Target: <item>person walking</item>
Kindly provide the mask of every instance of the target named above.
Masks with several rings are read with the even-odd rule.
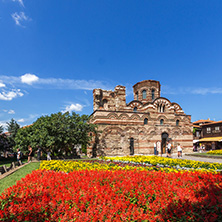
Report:
[[[155,141],[154,144],[154,155],[157,155],[157,145]]]
[[[40,161],[42,154],[41,148],[39,146],[36,152],[37,154],[37,160]]]
[[[19,165],[22,164],[21,159],[21,152],[19,148],[17,150],[17,161]]]
[[[51,160],[51,155],[50,157],[51,153],[48,149],[47,156],[47,160]]]
[[[28,163],[32,161],[33,151],[32,152],[32,148],[29,144],[28,149],[29,150],[28,157]]]
[[[159,141],[158,140],[156,144],[157,146],[157,153],[159,156],[159,153],[162,157],[161,145],[161,142]]]
[[[178,143],[177,148],[178,154],[178,158],[181,158],[182,156],[182,146],[181,148],[180,143]]]
[[[168,140],[167,145],[167,157],[171,157],[171,144]]]

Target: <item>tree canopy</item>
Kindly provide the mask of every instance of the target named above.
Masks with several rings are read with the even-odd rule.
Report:
[[[11,146],[9,138],[7,136],[4,132],[4,128],[1,124],[0,126],[0,151],[4,153],[4,156],[6,156],[6,151],[10,151],[12,150],[10,144]]]
[[[15,138],[19,128],[20,128],[20,125],[12,118],[9,123],[8,121],[6,124],[7,125],[6,128],[9,134],[8,138],[10,143],[10,146],[13,147],[15,146]]]
[[[80,115],[73,112],[70,114],[69,112],[63,113],[59,112],[59,113],[43,116],[36,120],[32,125],[25,127],[19,129],[15,139],[16,143],[16,147],[21,149],[24,152],[28,150],[28,144],[35,150],[39,147],[44,151],[50,151],[54,155],[67,155],[72,154],[75,145],[85,145],[89,143],[90,139],[89,132],[93,132],[96,130],[96,126],[89,123],[89,115],[84,115],[80,116]]]
[[[1,124],[0,126],[0,134],[2,134],[4,130],[4,128]]]

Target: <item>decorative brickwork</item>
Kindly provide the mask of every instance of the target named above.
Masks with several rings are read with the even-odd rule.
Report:
[[[191,115],[186,115],[182,109],[177,103],[173,103],[164,97],[160,97],[160,85],[159,81],[149,80],[145,80],[134,85],[134,100],[127,104],[126,103],[125,86],[116,86],[114,91],[110,91],[99,89],[93,89],[94,107],[94,111],[91,116],[91,122],[98,125],[98,133],[87,150],[89,156],[99,156],[103,155],[110,156],[135,155],[154,154],[154,145],[157,141],[161,141],[161,149],[158,153],[165,153],[166,141],[170,139],[173,146],[173,152],[177,152],[176,147],[179,142],[183,148],[183,152],[188,152],[192,151],[193,145],[193,133],[191,119]]]

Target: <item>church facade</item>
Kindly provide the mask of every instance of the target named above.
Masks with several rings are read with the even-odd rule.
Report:
[[[115,87],[114,91],[98,89],[93,89],[93,105],[94,111],[91,115],[91,123],[98,125],[98,131],[97,135],[93,135],[93,140],[87,151],[88,156],[99,156],[103,155],[108,156],[139,155],[145,155],[154,154],[154,144],[159,143],[159,154],[166,152],[166,142],[170,141],[173,147],[172,151],[177,152],[176,147],[179,142],[183,148],[183,152],[191,152],[193,148],[193,130],[190,115],[186,115],[179,104],[169,101],[167,98],[161,97],[161,86],[159,81],[151,80],[144,80],[133,85],[134,100],[126,104],[126,98],[125,87],[119,85]]]

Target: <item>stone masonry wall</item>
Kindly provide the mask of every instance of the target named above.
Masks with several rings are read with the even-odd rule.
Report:
[[[126,105],[125,94],[125,86],[117,86],[114,91],[109,91],[98,89],[93,90],[94,104],[94,111],[92,115],[91,122],[98,125],[98,135],[94,136],[94,140],[87,150],[89,156],[97,155],[116,156],[130,155],[130,146],[132,139],[133,141],[134,155],[150,154],[154,154],[154,142],[160,141],[164,147],[164,142],[162,139],[162,134],[167,133],[168,137],[171,141],[173,148],[173,152],[177,152],[176,147],[179,142],[182,146],[184,152],[191,152],[193,147],[193,138],[191,118],[190,116],[185,114],[181,107],[176,103],[171,103],[167,98],[159,97],[152,101],[144,103],[139,101],[133,101]],[[142,81],[142,84],[136,84],[143,88],[145,83],[149,83],[147,87],[151,85],[152,88],[156,83],[156,87],[160,89],[159,81],[150,81],[152,82]],[[134,93],[140,89],[138,88]],[[165,150],[163,147],[163,153]]]

